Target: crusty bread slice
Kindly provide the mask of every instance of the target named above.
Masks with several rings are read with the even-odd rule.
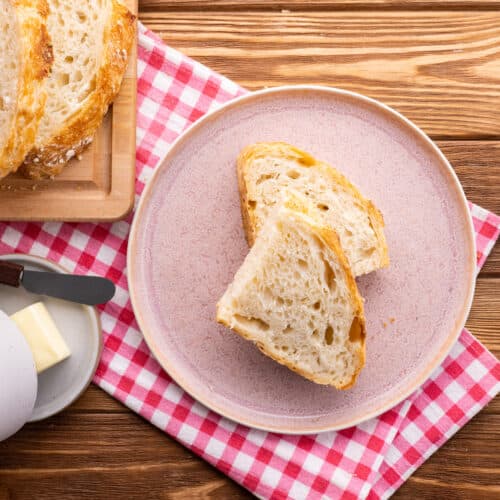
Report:
[[[34,146],[36,132],[43,113],[46,98],[45,83],[52,61],[52,53],[45,23],[48,12],[46,0],[0,0],[0,64],[3,72],[0,78],[0,178],[16,171],[27,153]]]
[[[48,29],[53,42],[54,58],[53,70],[47,81],[48,95],[44,115],[37,134],[35,147],[26,158],[22,171],[26,176],[36,179],[57,175],[69,160],[80,153],[91,141],[111,102],[118,93],[126,67],[135,32],[134,17],[125,6],[115,0],[49,0],[50,12],[47,23]]]
[[[238,179],[240,191],[243,222],[248,241],[251,246],[273,206],[279,202],[285,189],[294,189],[306,196],[319,208],[326,223],[333,228],[338,235],[345,253],[350,263],[354,276],[359,276],[389,265],[388,250],[383,230],[384,224],[382,215],[372,202],[364,198],[356,187],[331,166],[286,143],[273,142],[269,143],[258,143],[247,147],[241,152],[237,162]]]
[[[363,302],[335,232],[322,222],[319,212],[304,199],[296,195],[286,198],[283,205],[277,207],[261,229],[249,253],[217,306],[217,321],[231,328],[245,338],[253,341],[263,353],[314,382],[345,389],[353,385],[365,359],[365,323]]]

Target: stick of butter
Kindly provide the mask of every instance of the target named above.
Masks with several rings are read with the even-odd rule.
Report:
[[[38,302],[21,310],[13,315],[11,317],[25,337],[32,351],[36,367],[38,374],[69,357],[71,353],[66,343],[61,335],[48,311],[42,302]]]

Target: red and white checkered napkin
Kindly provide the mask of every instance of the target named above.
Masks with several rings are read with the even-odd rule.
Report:
[[[287,498],[387,498],[427,458],[494,397],[500,389],[500,363],[465,329],[449,356],[428,382],[409,399],[381,416],[354,428],[312,436],[287,436],[263,432],[238,425],[208,410],[185,393],[160,367],[150,353],[138,329],[128,295],[125,265],[128,234],[131,220],[130,216],[127,220],[111,224],[14,223],[0,225],[0,252],[27,252],[51,258],[72,271],[107,276],[117,283],[117,293],[113,301],[101,309],[105,342],[102,358],[94,380],[103,389],[260,497]],[[221,103],[243,92],[237,85],[164,45],[159,39],[140,26],[137,143],[137,196],[141,193],[146,182],[174,139],[192,122]],[[476,206],[470,205],[477,238],[478,266],[483,264],[499,234],[500,218]]]

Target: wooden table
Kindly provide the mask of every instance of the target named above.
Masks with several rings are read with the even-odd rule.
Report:
[[[413,0],[310,0],[245,0],[214,0],[207,2],[192,0],[142,0],[140,20],[156,32],[168,43],[250,89],[283,84],[313,83],[343,87],[382,100],[412,119],[437,142],[454,166],[469,199],[500,214],[500,1],[441,0],[437,2]],[[67,411],[44,422],[26,426],[19,434],[0,445],[0,498],[52,498],[192,498],[211,495],[221,498],[241,498],[249,496],[243,489],[96,388],[91,386],[83,397]],[[423,465],[394,496],[403,499],[479,499],[500,497],[500,399],[495,400]],[[500,354],[500,246],[496,247],[478,278],[477,289],[468,327],[493,353]]]

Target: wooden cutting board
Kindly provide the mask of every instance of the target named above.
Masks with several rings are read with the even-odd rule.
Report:
[[[0,221],[22,220],[27,221],[113,221],[125,217],[131,210],[134,202],[136,135],[136,85],[137,45],[135,41],[119,94],[110,108],[90,147],[81,155],[81,159],[72,159],[62,173],[53,180],[36,181],[25,179],[15,173],[0,181]],[[137,15],[137,0],[122,0],[133,13]]]

